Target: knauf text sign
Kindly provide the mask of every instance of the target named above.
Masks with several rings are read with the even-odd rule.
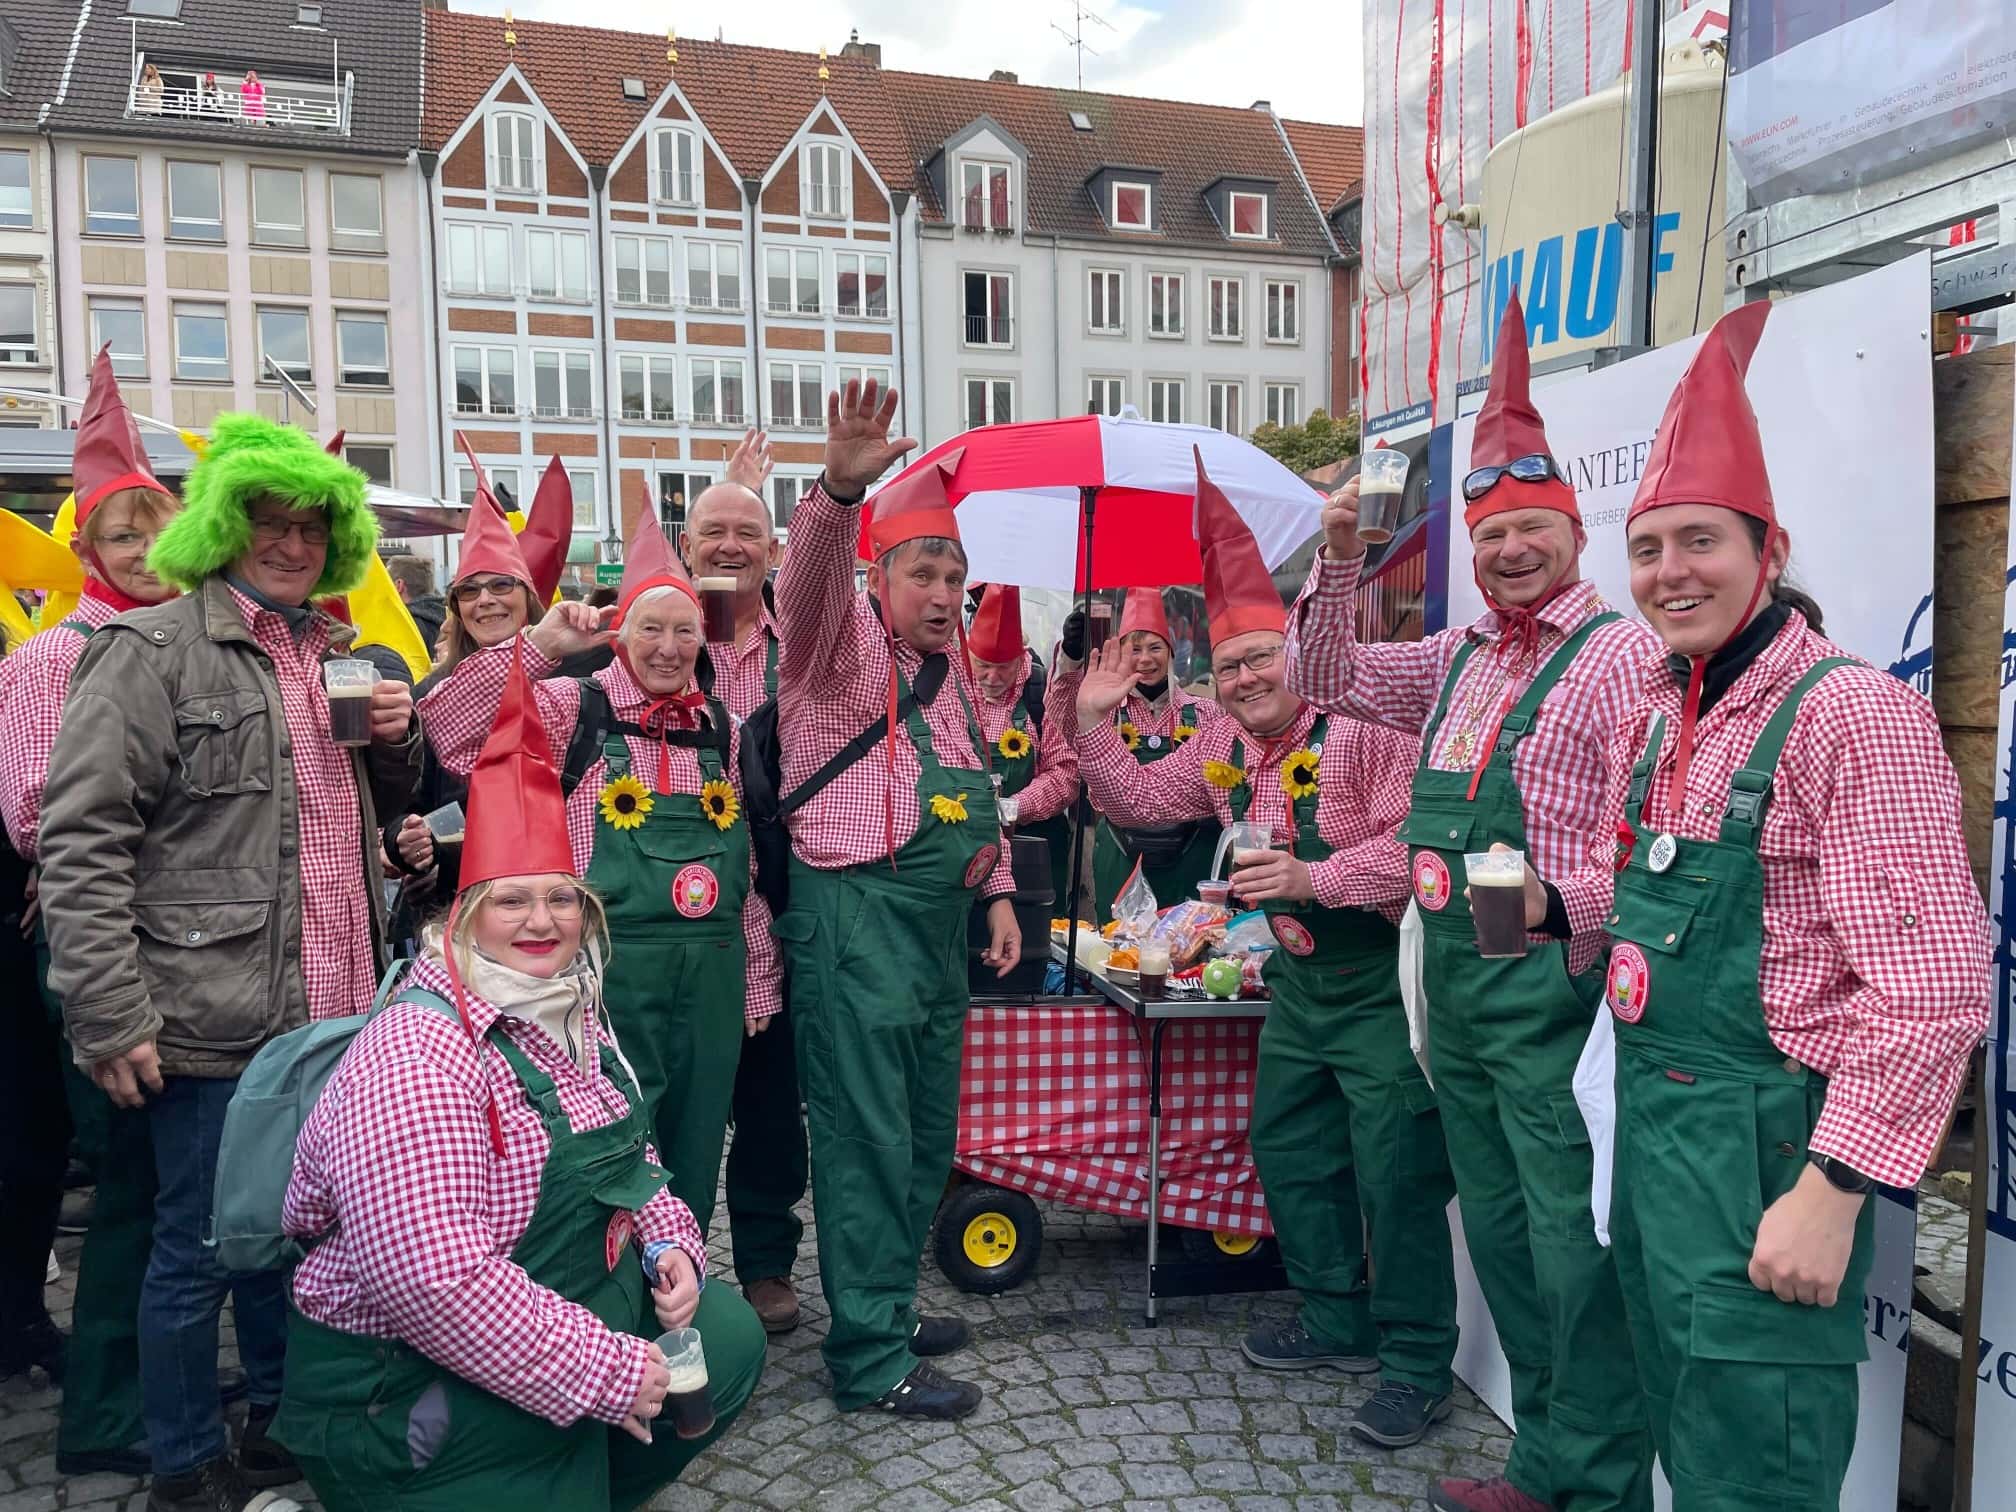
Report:
[[[1531,248],[1517,247],[1493,258],[1487,249],[1485,268],[1485,319],[1483,323],[1483,361],[1488,369],[1499,321],[1512,290],[1517,288],[1525,312],[1530,348],[1543,360],[1586,346],[1618,344],[1624,229],[1612,220],[1540,239]],[[1657,215],[1654,225],[1655,298],[1668,293],[1665,276],[1673,271],[1676,257],[1666,244],[1681,225],[1681,212],[1673,211]]]

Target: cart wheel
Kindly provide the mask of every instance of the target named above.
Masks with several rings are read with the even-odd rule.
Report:
[[[970,1182],[952,1193],[941,1207],[937,1223],[936,1256],[941,1272],[962,1291],[991,1296],[1010,1290],[1033,1274],[1042,1245],[1042,1221],[1035,1204],[1027,1196],[982,1182]]]
[[[1262,1257],[1269,1241],[1257,1235],[1236,1232],[1182,1229],[1181,1245],[1186,1259],[1219,1264],[1240,1264]]]

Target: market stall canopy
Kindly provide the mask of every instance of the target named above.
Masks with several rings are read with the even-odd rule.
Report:
[[[947,487],[974,581],[1071,591],[1084,585],[1085,532],[1083,490],[1094,489],[1091,540],[1092,589],[1185,584],[1201,580],[1201,564],[1192,525],[1198,449],[1207,470],[1253,533],[1269,568],[1276,567],[1319,531],[1322,495],[1271,456],[1239,437],[1207,427],[1144,421],[1129,408],[1119,418],[1094,415],[981,427],[961,434],[924,453],[885,487],[964,449]]]

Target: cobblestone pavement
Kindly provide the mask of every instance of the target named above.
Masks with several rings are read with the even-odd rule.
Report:
[[[1282,1512],[1417,1512],[1440,1473],[1492,1474],[1508,1453],[1509,1434],[1460,1386],[1454,1415],[1418,1447],[1388,1452],[1361,1444],[1345,1426],[1372,1383],[1330,1371],[1285,1376],[1256,1372],[1239,1357],[1238,1341],[1252,1320],[1286,1317],[1293,1300],[1285,1294],[1164,1301],[1157,1327],[1143,1323],[1145,1228],[1045,1203],[1046,1234],[1039,1272],[1015,1293],[991,1299],[957,1293],[926,1259],[920,1295],[927,1310],[958,1313],[974,1325],[974,1346],[942,1363],[984,1385],[988,1399],[959,1425],[905,1422],[833,1409],[819,1352],[827,1321],[809,1225],[798,1270],[806,1322],[773,1340],[760,1392],[733,1432],[651,1505],[686,1512],[795,1508],[999,1512],[1110,1506],[1133,1512]],[[58,1479],[53,1458],[57,1394],[38,1377],[0,1382],[0,1512],[145,1512],[143,1483],[116,1475]],[[50,1290],[50,1306],[67,1326],[78,1239],[58,1242],[64,1279]],[[723,1219],[715,1226],[712,1274],[731,1282]],[[289,1490],[312,1508],[305,1486]]]
[[[1959,1296],[1964,1285],[1967,1252],[1968,1214],[1966,1209],[1931,1191],[1929,1182],[1920,1188],[1918,1223],[1916,1233],[1916,1262],[1947,1282],[1954,1296]]]

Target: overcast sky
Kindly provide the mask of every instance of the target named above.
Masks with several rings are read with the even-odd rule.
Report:
[[[1110,0],[1092,7],[1106,24],[1085,20],[1084,84],[1088,88],[1244,107],[1266,98],[1282,116],[1350,124],[1361,121],[1362,82],[1360,0]],[[839,5],[802,0],[594,0],[519,0],[511,7],[519,20],[554,19],[655,33],[673,23],[682,35],[812,51],[823,45],[836,52],[856,27],[864,40],[881,43],[885,67],[976,78],[1006,67],[1024,82],[1068,86],[1076,82],[1076,54],[1052,25],[1072,30],[1072,0],[847,0]],[[504,0],[460,0],[454,9],[503,12]]]

